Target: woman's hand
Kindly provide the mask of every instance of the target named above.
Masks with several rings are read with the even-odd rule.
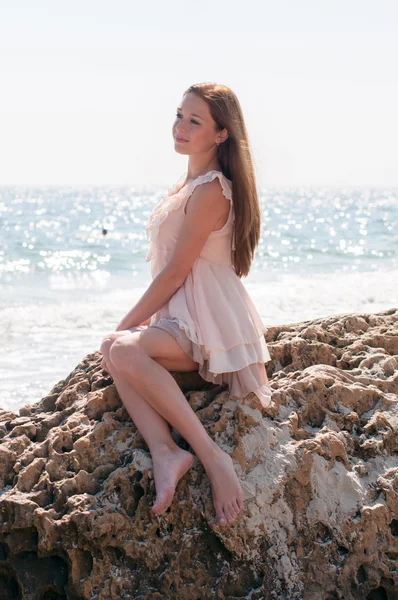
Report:
[[[101,364],[101,368],[109,374],[111,374],[109,370],[109,368],[106,361],[105,357],[103,357],[102,360]]]
[[[135,326],[128,326],[128,328],[125,324],[121,323],[116,327],[115,331],[117,332],[124,331],[136,329],[143,329],[150,325],[150,322],[151,318],[148,318],[148,319],[144,321],[140,324]]]
[[[150,317],[144,321],[140,324],[140,326],[145,325],[143,326],[148,326],[150,325],[151,317]]]

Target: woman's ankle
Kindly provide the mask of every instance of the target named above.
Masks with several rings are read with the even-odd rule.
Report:
[[[171,440],[167,440],[158,442],[155,442],[150,446],[147,444],[150,450],[151,455],[161,455],[170,451],[174,451],[177,449],[181,449],[172,439]]]
[[[212,465],[216,459],[223,455],[224,451],[219,447],[217,443],[212,440],[207,451],[205,451],[200,458],[198,457],[202,464],[205,470],[207,471],[211,469]]]

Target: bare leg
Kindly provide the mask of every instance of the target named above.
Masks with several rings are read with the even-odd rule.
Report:
[[[220,524],[233,521],[243,506],[243,492],[236,474],[231,457],[225,452],[211,439],[206,430],[190,406],[172,375],[145,352],[145,343],[138,343],[138,338],[130,336],[127,338],[118,338],[111,347],[109,354],[109,358],[117,372],[129,383],[140,396],[149,404],[187,440],[204,466],[212,487],[216,512]],[[163,334],[172,337],[168,332],[159,332]]]
[[[178,481],[189,469],[194,464],[194,459],[191,453],[180,448],[172,438],[169,425],[166,420],[143,399],[132,386],[114,367],[109,358],[109,349],[114,341],[110,340],[102,343],[101,350],[107,362],[107,366],[112,377],[120,397],[132,420],[146,442],[150,450],[153,463],[153,470],[157,494],[155,503],[152,508],[153,512],[157,514],[164,512],[171,504]],[[165,462],[172,465],[171,469],[165,469]]]

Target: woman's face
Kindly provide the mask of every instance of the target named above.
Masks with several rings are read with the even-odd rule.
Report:
[[[176,116],[172,130],[176,152],[183,154],[194,154],[208,151],[217,146],[216,141],[220,136],[220,131],[216,129],[216,124],[211,115],[209,107],[206,101],[193,92],[189,92],[183,97],[182,101],[176,111]]]

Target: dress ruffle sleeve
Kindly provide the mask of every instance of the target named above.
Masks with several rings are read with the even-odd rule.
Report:
[[[233,208],[232,193],[232,181],[230,186],[224,176],[219,171],[213,170],[182,186],[180,185],[186,174],[182,175],[176,184],[169,189],[168,192],[154,208],[151,214],[146,228],[147,238],[149,245],[148,251],[146,257],[147,262],[153,258],[156,252],[159,227],[165,220],[171,212],[180,208],[188,199],[199,184],[209,182],[218,176],[224,196],[229,199]],[[236,249],[233,235],[232,250]]]

